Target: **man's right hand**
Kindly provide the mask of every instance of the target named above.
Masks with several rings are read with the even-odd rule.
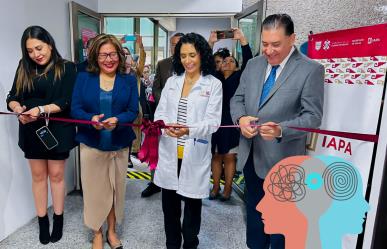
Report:
[[[240,129],[243,136],[247,138],[251,138],[257,135],[259,131],[258,132],[258,127],[252,127],[251,124],[254,123],[259,120],[257,117],[248,116],[244,116],[239,119],[239,121]]]

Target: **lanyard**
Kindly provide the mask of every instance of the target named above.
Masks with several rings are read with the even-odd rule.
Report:
[[[44,117],[46,125],[47,128],[49,124],[50,110],[50,105],[47,105],[48,111],[47,113],[44,113]]]

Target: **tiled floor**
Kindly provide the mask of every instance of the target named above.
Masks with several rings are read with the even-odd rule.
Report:
[[[141,198],[140,193],[147,186],[147,181],[130,179],[127,183],[125,218],[123,222],[119,227],[118,232],[125,248],[136,249],[152,249],[165,248],[165,238],[163,224],[163,216],[161,206],[161,194],[159,193],[149,198]],[[202,222],[200,234],[199,238],[200,242],[199,248],[206,249],[241,249],[246,248],[245,243],[245,237],[244,204],[234,192],[231,201],[224,203],[217,201],[203,200]],[[44,248],[48,249],[52,248],[59,249],[86,249],[91,248],[92,233],[83,225],[82,208],[82,197],[78,194],[71,194],[66,198],[64,233],[62,240],[55,244],[41,245],[38,240],[38,226],[36,218],[1,242],[0,243],[0,249],[22,249],[27,248],[31,249]],[[136,163],[135,170],[144,170],[144,165],[139,165]],[[105,248],[109,248],[107,244],[105,242]],[[50,209],[50,220],[52,211]]]

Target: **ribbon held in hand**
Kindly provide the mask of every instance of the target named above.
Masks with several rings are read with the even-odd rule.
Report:
[[[142,120],[141,130],[145,135],[144,141],[138,153],[138,157],[141,162],[148,162],[150,170],[154,170],[156,168],[158,160],[158,153],[159,137],[161,134],[161,129],[166,127],[162,120],[157,120],[159,121],[152,122],[146,119]]]

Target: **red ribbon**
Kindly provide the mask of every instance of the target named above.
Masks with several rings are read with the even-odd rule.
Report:
[[[158,160],[158,153],[159,137],[162,133],[161,134],[161,129],[166,127],[163,121],[159,120],[154,122],[152,122],[146,119],[142,120],[141,130],[145,135],[143,143],[138,153],[138,157],[141,162],[148,162],[150,170],[154,170],[156,168]]]
[[[320,134],[335,136],[352,139],[370,142],[374,142],[374,143],[378,142],[378,135],[367,134],[355,133],[346,132],[334,131],[317,129],[307,128],[295,127],[289,126],[288,128],[294,129],[307,132],[312,132]]]
[[[155,169],[157,165],[158,159],[158,151],[159,137],[161,134],[161,129],[171,127],[181,127],[179,126],[166,126],[162,120],[152,122],[143,118],[142,124],[120,123],[116,124],[122,126],[141,127],[142,132],[144,132],[145,136],[143,144],[141,146],[138,156],[141,162],[147,162],[151,170]],[[295,127],[289,126],[288,128],[294,129],[307,132],[312,132],[320,134],[335,136],[352,139],[370,142],[378,143],[378,135],[355,133],[335,131],[316,129],[309,128]],[[73,119],[54,117],[45,117],[41,116],[38,118],[52,120],[54,121],[94,125],[99,124],[99,122],[84,120]],[[0,112],[0,114],[9,115],[25,115],[12,112]],[[219,126],[219,128],[230,128],[232,127],[237,128],[241,126],[236,125],[225,125],[223,126]],[[248,125],[258,127],[261,125]],[[188,127],[191,128],[196,128],[194,127]]]

